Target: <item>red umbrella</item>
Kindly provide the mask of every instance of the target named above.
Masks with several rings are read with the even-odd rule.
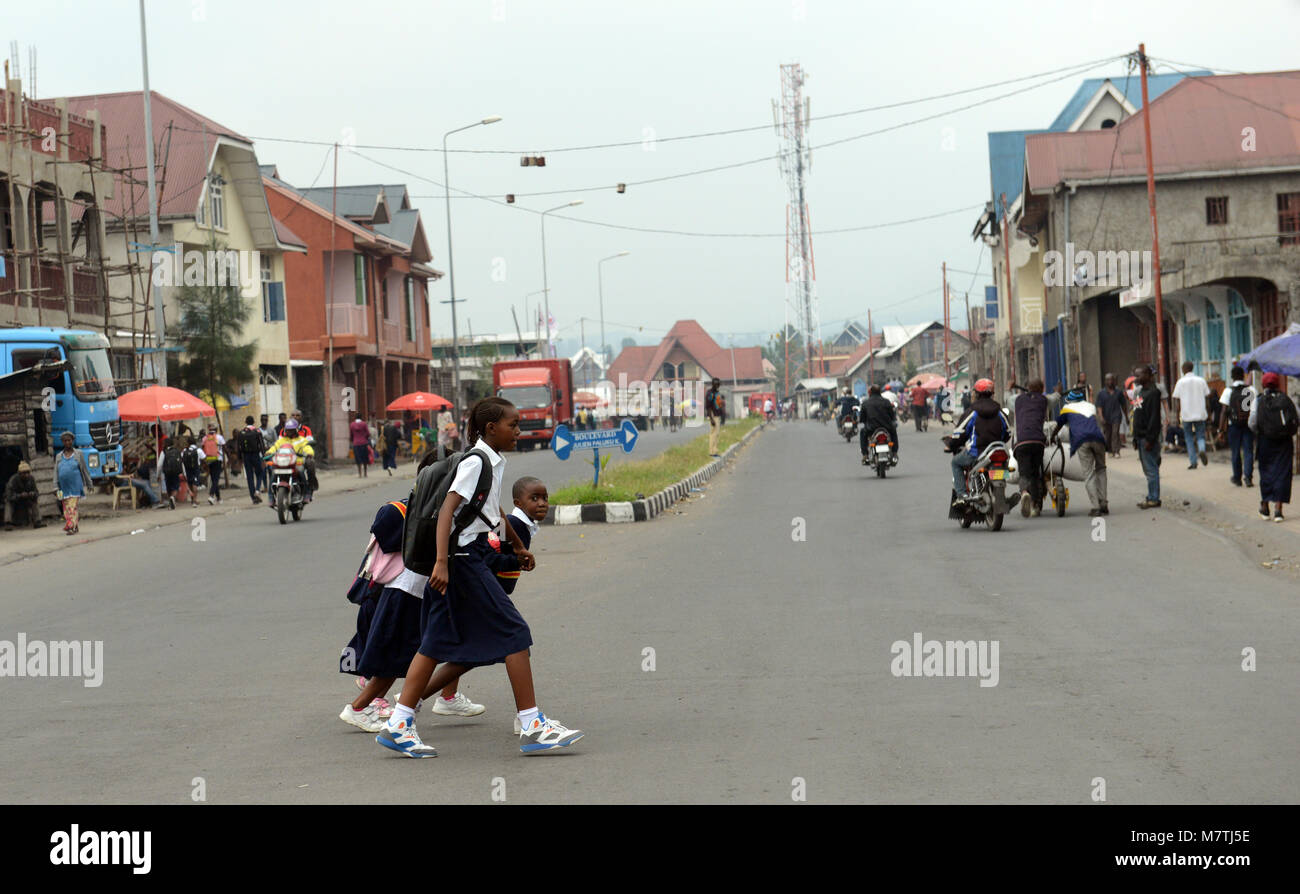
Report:
[[[216,417],[216,411],[212,406],[191,394],[180,389],[154,385],[124,394],[117,399],[119,418],[125,421],[147,422],[180,420],[206,416]]]
[[[413,392],[402,396],[387,405],[387,410],[392,411],[410,410],[417,412],[437,410],[444,408],[450,409],[452,405],[450,401],[436,394],[428,392]]]
[[[605,402],[597,394],[587,391],[580,391],[575,393],[574,397],[574,401],[576,405],[586,408],[594,408],[603,405]]]

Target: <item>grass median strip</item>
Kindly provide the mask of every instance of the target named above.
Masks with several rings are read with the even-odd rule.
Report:
[[[550,494],[550,504],[555,505],[577,505],[590,503],[631,501],[649,496],[690,475],[710,461],[708,450],[708,430],[706,426],[700,435],[685,444],[674,446],[655,456],[644,460],[620,461],[622,456],[616,456],[602,473],[599,488],[588,483],[567,486]],[[738,421],[730,421],[723,427],[719,437],[719,452],[723,452],[761,422],[757,416]]]

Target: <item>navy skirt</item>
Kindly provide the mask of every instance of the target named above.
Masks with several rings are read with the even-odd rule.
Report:
[[[484,533],[469,544],[458,549],[449,564],[449,582],[446,595],[440,594],[430,587],[426,588],[427,617],[419,653],[429,658],[473,667],[500,663],[509,655],[528,649],[532,644],[531,631],[484,561],[485,557],[493,552]]]
[[[377,608],[380,592],[378,585],[371,584],[365,597],[358,605],[356,632],[345,647],[339,660],[339,669],[342,673],[354,676],[363,676],[357,667],[367,642],[373,618]]]
[[[1293,444],[1290,438],[1280,439],[1272,439],[1260,436],[1256,442],[1256,459],[1259,467],[1261,500],[1272,503],[1289,503],[1291,497]]]
[[[424,615],[422,600],[400,589],[388,587],[380,595],[369,626],[369,632],[358,662],[358,672],[365,677],[395,678],[404,677],[420,645]]]

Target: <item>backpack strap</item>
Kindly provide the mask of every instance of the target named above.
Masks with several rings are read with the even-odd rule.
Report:
[[[484,452],[478,449],[472,449],[464,454],[461,459],[461,463],[470,456],[477,456],[481,461],[481,468],[475,488],[474,494],[468,502],[469,510],[475,516],[486,524],[492,530],[494,526],[492,521],[486,517],[483,510],[490,492],[492,481],[492,472],[490,460]],[[449,545],[453,550],[457,543],[457,538],[472,521],[454,521]]]

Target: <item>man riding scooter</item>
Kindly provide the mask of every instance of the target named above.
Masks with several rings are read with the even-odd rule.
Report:
[[[954,485],[953,496],[954,503],[965,503],[967,499],[966,480],[966,471],[974,465],[983,450],[991,443],[999,441],[1011,444],[1011,429],[1002,408],[994,398],[994,383],[988,378],[978,380],[974,386],[975,398],[970,409],[957,424],[953,434],[943,437],[947,449],[954,454],[951,464]],[[1021,495],[1015,494],[1008,502],[1012,509],[1019,501]]]
[[[279,448],[286,445],[292,446],[296,454],[304,458],[303,464],[308,484],[306,491],[305,502],[311,502],[313,493],[318,487],[315,470],[314,451],[311,445],[312,441],[311,436],[303,434],[296,419],[291,419],[285,424],[280,436],[264,455],[264,459],[268,464]]]
[[[869,465],[868,442],[872,434],[879,429],[885,429],[889,434],[895,457],[900,456],[900,444],[897,431],[896,413],[893,403],[883,396],[879,385],[873,383],[869,388],[868,398],[860,407],[859,414],[861,422],[860,441],[863,465]]]

